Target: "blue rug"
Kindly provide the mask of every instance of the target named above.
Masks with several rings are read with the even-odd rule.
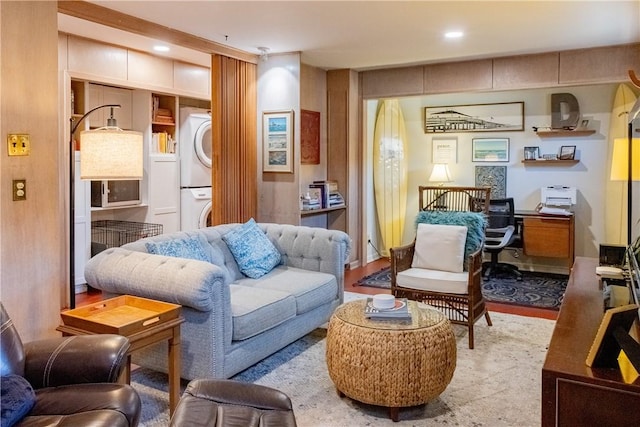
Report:
[[[483,278],[483,295],[487,301],[559,310],[568,280],[568,275],[527,272],[523,272],[523,280],[519,281],[512,277],[498,276],[487,280]],[[390,269],[387,267],[358,281],[358,285],[386,289],[390,289]]]

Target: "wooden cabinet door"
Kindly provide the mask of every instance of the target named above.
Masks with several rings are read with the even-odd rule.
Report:
[[[571,233],[570,226],[571,222],[569,218],[545,218],[539,217],[531,218],[525,217],[523,221],[524,247],[524,253],[529,256],[540,256],[558,258],[568,258],[572,256],[571,251]]]

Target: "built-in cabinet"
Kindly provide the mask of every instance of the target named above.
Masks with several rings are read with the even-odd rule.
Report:
[[[116,121],[119,128],[126,130],[132,130],[132,90],[128,89],[97,84],[93,83],[88,83],[88,89],[89,93],[88,98],[88,107],[85,111],[89,111],[94,108],[104,105],[120,105],[120,108],[103,108],[95,111],[86,119],[90,119],[90,128],[96,128],[103,127],[108,125],[108,120],[112,113]]]

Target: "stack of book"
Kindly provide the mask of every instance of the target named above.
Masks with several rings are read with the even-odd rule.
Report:
[[[339,192],[335,191],[336,192],[331,192],[329,195],[329,207],[341,207],[346,205],[342,196]]]
[[[316,197],[312,197],[308,194],[305,196],[301,197],[301,209],[307,211],[305,210],[310,210],[321,209],[322,205],[320,199]]]
[[[335,207],[345,206],[344,199],[338,191],[338,185],[337,181],[332,180],[328,181],[314,181],[313,184],[309,185],[309,188],[316,188],[320,189],[321,193],[322,208],[326,208]]]
[[[174,125],[175,123],[171,110],[167,108],[160,108],[160,100],[158,96],[152,96],[152,121],[161,124]]]
[[[397,298],[395,302],[395,307],[388,309],[379,309],[374,306],[372,297],[368,297],[367,300],[364,311],[365,317],[374,320],[389,320],[404,321],[411,322],[411,315],[408,306],[408,302],[406,298]]]

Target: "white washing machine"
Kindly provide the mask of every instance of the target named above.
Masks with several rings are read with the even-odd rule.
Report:
[[[179,150],[181,162],[181,188],[208,187],[212,186],[211,174],[212,156],[211,116],[207,110],[189,107],[184,107],[180,109],[180,118],[181,122],[180,127]]]
[[[195,188],[181,189],[181,231],[188,231],[211,226],[212,196],[211,187],[203,187],[199,188]]]

